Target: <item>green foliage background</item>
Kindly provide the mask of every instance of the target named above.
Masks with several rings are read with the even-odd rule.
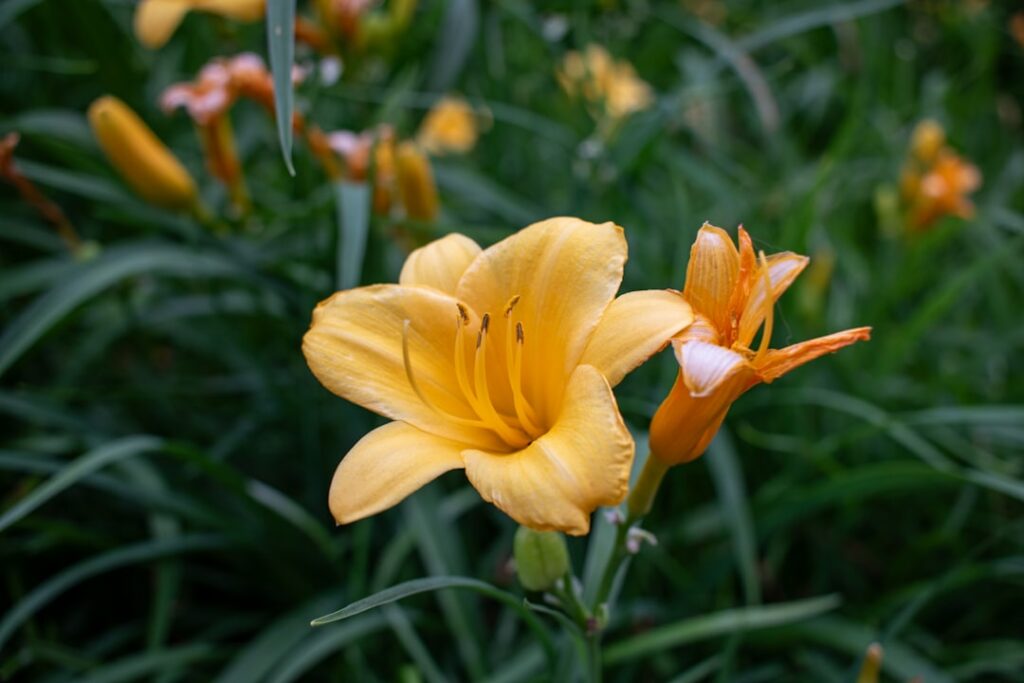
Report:
[[[609,680],[851,681],[868,642],[884,643],[886,680],[969,681],[1024,680],[1024,525],[1024,408],[1022,299],[1024,295],[1024,150],[1020,142],[1024,49],[1009,32],[1013,3],[869,0],[850,3],[729,1],[719,24],[707,23],[690,10],[717,3],[429,0],[403,38],[329,87],[312,78],[296,92],[296,106],[325,129],[361,129],[384,120],[410,135],[436,96],[453,89],[492,112],[493,124],[470,154],[435,162],[444,216],[433,226],[374,220],[361,281],[394,281],[407,244],[458,230],[487,244],[546,215],[566,214],[624,225],[631,250],[623,290],[681,285],[690,243],[702,222],[749,228],[759,249],[836,254],[836,269],[826,290],[798,282],[778,309],[775,347],[859,324],[874,326],[874,339],[822,360],[740,399],[708,456],[671,472],[648,526],[660,540],[634,560],[606,640]],[[0,681],[546,680],[544,651],[515,608],[471,592],[439,591],[314,630],[308,620],[397,582],[429,575],[473,576],[519,596],[509,561],[514,523],[481,501],[459,473],[447,475],[386,514],[335,530],[326,511],[327,485],[340,456],[380,419],[327,393],[305,368],[299,345],[313,306],[334,289],[337,228],[334,191],[299,140],[294,179],[284,171],[272,122],[253,105],[236,107],[234,121],[256,211],[221,234],[140,203],[103,160],[83,117],[90,101],[111,92],[133,105],[200,180],[207,203],[224,211],[225,193],[206,173],[191,124],[156,108],[158,94],[216,55],[265,49],[264,29],[191,15],[169,45],[154,53],[135,42],[128,0],[8,0],[0,6],[0,132],[20,131],[17,163],[101,250],[80,263],[7,184],[0,192]],[[935,117],[985,176],[974,221],[944,220],[919,240],[886,234],[873,209],[878,187],[896,184],[911,128],[922,117]],[[658,91],[657,105],[631,119],[604,145],[585,106],[561,92],[553,71],[564,52],[594,41],[629,61]],[[673,380],[673,360],[663,353],[616,391],[643,455],[645,425]],[[820,597],[818,616],[758,611],[757,606]],[[584,572],[585,543],[571,542],[578,573]]]

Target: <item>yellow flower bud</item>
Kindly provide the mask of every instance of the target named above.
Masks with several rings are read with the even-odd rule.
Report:
[[[567,574],[569,567],[569,555],[564,537],[560,532],[548,531],[540,532],[521,525],[515,534],[513,547],[517,573],[523,587],[531,591],[543,591],[552,588],[559,579]]]
[[[929,164],[934,161],[945,144],[946,140],[945,132],[941,125],[932,119],[925,119],[918,123],[913,132],[911,143],[911,151],[915,158],[923,164]]]
[[[865,658],[857,679],[857,683],[878,683],[880,670],[883,654],[883,648],[877,643],[872,643],[867,649]]]
[[[129,185],[145,200],[159,206],[172,209],[190,209],[197,201],[197,188],[192,178],[179,161],[135,112],[116,97],[104,96],[93,102],[88,111],[88,119],[98,143],[110,162]]]
[[[405,142],[398,146],[396,155],[399,192],[407,217],[422,221],[432,221],[437,217],[439,206],[437,190],[429,160],[414,143]]]

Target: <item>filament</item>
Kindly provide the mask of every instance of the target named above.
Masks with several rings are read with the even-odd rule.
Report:
[[[773,330],[774,302],[771,279],[769,269],[764,252],[760,251],[759,257],[765,290],[765,298],[767,309],[765,316],[761,339],[755,359],[761,359],[768,350]]]
[[[412,368],[411,357],[409,345],[409,333],[411,325],[411,321],[407,319],[403,321],[402,345],[403,363],[408,382],[416,395],[428,408],[447,419],[468,426],[487,428],[482,421],[465,418],[454,415],[438,407],[428,399],[419,386],[415,378]]]

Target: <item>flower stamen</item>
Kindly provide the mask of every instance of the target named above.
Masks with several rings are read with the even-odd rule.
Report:
[[[760,251],[759,257],[765,290],[765,305],[767,309],[765,315],[761,338],[758,350],[754,360],[760,360],[768,350],[770,343],[773,330],[774,304],[770,272],[764,252]]]
[[[486,355],[488,332],[490,317],[489,313],[485,313],[482,319],[480,329],[478,333],[476,353],[474,360],[474,380],[478,411],[480,418],[500,436],[509,445],[517,448],[527,444],[531,440],[519,429],[508,425],[495,408],[490,397],[486,371]]]
[[[532,408],[522,390],[521,376],[522,372],[522,357],[525,338],[522,322],[517,322],[515,326],[515,333],[514,350],[508,354],[508,362],[509,380],[516,414],[526,432],[535,438],[543,432],[538,428]],[[506,336],[509,341],[508,346],[513,345],[511,330],[509,330]]]
[[[468,426],[484,428],[488,426],[483,421],[456,416],[442,409],[429,400],[419,386],[413,373],[409,343],[409,334],[411,326],[411,321],[407,319],[403,322],[402,344],[403,362],[407,379],[416,396],[430,409],[447,419]]]

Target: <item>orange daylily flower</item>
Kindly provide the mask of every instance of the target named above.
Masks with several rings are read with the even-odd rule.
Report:
[[[188,12],[197,11],[218,15],[238,21],[249,22],[257,21],[263,18],[265,9],[265,0],[140,0],[134,16],[134,28],[136,35],[145,46],[154,49],[163,46],[174,33]]]
[[[675,385],[654,416],[650,431],[651,453],[665,465],[684,463],[699,458],[719,429],[732,403],[744,392],[761,382],[767,383],[812,360],[870,336],[870,327],[855,328],[778,349],[769,348],[772,333],[774,304],[809,262],[806,257],[790,252],[755,255],[750,235],[739,227],[739,250],[724,229],[705,224],[700,230],[691,251],[684,293],[695,312],[695,322],[671,341],[680,369]],[[751,346],[760,329],[761,337],[756,349]]]
[[[906,224],[910,230],[919,232],[927,229],[943,216],[953,216],[966,219],[973,218],[974,206],[968,196],[980,187],[982,178],[979,170],[947,145],[945,131],[937,122],[926,119],[917,124],[912,135],[909,157],[904,167],[900,181],[901,191],[906,208]]]
[[[597,225],[573,218],[554,218],[530,226],[485,250],[467,237],[453,233],[411,253],[396,285],[376,285],[339,292],[318,305],[302,347],[312,373],[332,392],[395,421],[368,433],[341,461],[330,487],[329,504],[337,523],[348,523],[387,509],[446,471],[462,468],[479,493],[525,527],[587,534],[593,509],[619,503],[625,496],[635,446],[620,416],[611,388],[692,320],[691,308],[676,291],[641,291],[615,298],[627,256],[623,229],[611,223]]]
[[[241,163],[237,155],[232,128],[228,114],[236,102],[242,98],[254,100],[274,116],[274,94],[273,79],[262,58],[254,53],[244,53],[228,58],[216,58],[205,65],[200,71],[195,81],[174,84],[164,91],[160,100],[161,107],[167,112],[184,107],[196,124],[206,157],[209,171],[228,187],[235,205],[243,209],[248,206],[248,196],[244,181]],[[294,125],[301,133],[305,128],[303,118],[296,114]],[[301,70],[293,69],[293,81],[300,82],[303,76]],[[312,128],[306,134],[317,142],[318,129]]]

